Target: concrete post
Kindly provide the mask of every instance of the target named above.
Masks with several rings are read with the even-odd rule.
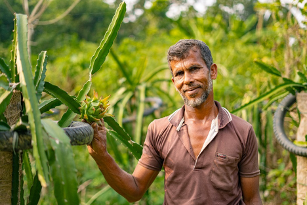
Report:
[[[305,157],[297,156],[297,205],[302,205],[304,204],[307,193],[307,157]],[[297,101],[297,105],[301,115],[301,119],[299,127],[297,133],[297,141],[306,141],[305,137],[307,134],[307,93],[303,92],[299,93],[298,93],[296,97]]]

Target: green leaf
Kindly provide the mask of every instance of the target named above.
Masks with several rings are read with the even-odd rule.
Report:
[[[126,87],[122,87],[120,88],[113,94],[112,95],[109,102],[111,103],[109,104],[113,107],[110,108],[110,110],[113,109],[114,106],[122,99],[122,95],[127,91],[127,88]]]
[[[108,185],[106,186],[100,190],[100,191],[93,195],[90,199],[85,205],[91,205],[98,197],[102,195],[106,192],[112,188]]]
[[[144,84],[140,86],[140,92],[138,108],[136,121],[135,138],[134,138],[137,143],[141,143],[142,132],[143,122],[143,116],[145,108],[145,92],[146,88],[145,84]]]
[[[80,106],[81,106],[79,102],[78,102],[66,92],[58,87],[48,82],[45,82],[45,87],[44,91],[56,98],[60,100],[61,102],[67,106],[74,112],[78,114],[80,114],[80,109],[79,111]]]
[[[276,69],[276,68],[272,66],[262,62],[262,61],[257,60],[253,61],[262,69],[267,72],[271,74],[275,75],[279,77],[281,77],[281,72]]]
[[[27,33],[28,29],[27,24],[27,15],[16,14],[17,40],[17,51],[16,49],[17,57],[17,69],[20,76],[20,83],[22,90],[23,97],[29,119],[30,128],[31,128],[33,150],[33,154],[36,161],[36,167],[38,171],[38,176],[42,186],[46,187],[49,181],[48,179],[48,175],[47,158],[45,154],[43,140],[42,128],[40,118],[40,113],[38,107],[38,103],[36,97],[36,93],[33,81],[31,65],[30,64],[28,51],[27,44]]]
[[[288,91],[284,92],[281,91],[277,96],[271,98],[267,104],[263,107],[263,110],[265,110],[269,107],[270,107],[272,103],[273,103],[279,99],[285,97],[289,92]]]
[[[123,165],[124,163],[125,165],[125,161],[123,159],[121,152],[119,151],[118,144],[117,144],[115,139],[113,137],[111,138],[107,138],[107,143],[109,147],[110,147],[114,154],[115,158],[115,159],[118,163]]]
[[[282,78],[285,83],[296,83],[294,81],[288,78],[282,77],[284,78]]]
[[[9,83],[8,79],[5,74],[0,74],[0,87],[4,88],[5,90],[9,90],[9,85],[10,81]]]
[[[7,123],[0,121],[0,131],[9,131],[11,129],[9,125]]]
[[[12,97],[14,89],[20,84],[16,83],[11,87],[9,87],[9,89],[3,93],[0,97],[0,115],[4,112],[7,106],[9,105],[11,97]]]
[[[10,78],[12,83],[19,82],[17,75],[16,57],[17,39],[17,30],[18,32],[17,25],[17,16],[16,14],[14,21],[14,29],[12,45],[11,56],[9,68],[10,72]]]
[[[42,95],[42,93],[44,89],[44,85],[45,81],[44,82],[46,75],[45,76],[46,71],[47,59],[46,51],[42,51],[39,55],[38,57],[38,61],[36,67],[35,75],[34,80],[34,84],[36,88],[37,94],[36,92],[37,100],[39,101]]]
[[[105,60],[107,56],[119,29],[126,12],[126,3],[122,2],[117,9],[111,23],[110,24],[104,36],[104,37],[95,53],[92,58],[90,62],[90,74],[92,75],[98,71],[101,67]]]
[[[10,91],[5,91],[0,97],[0,114],[4,113],[5,110],[8,105],[9,105],[10,101],[11,98],[13,94],[12,90]]]
[[[62,117],[58,123],[59,126],[62,127],[68,127],[76,115],[77,114],[70,110],[67,110]],[[77,99],[79,102],[83,101],[90,90],[92,83],[91,81],[87,81],[84,85],[82,89],[80,91],[77,97]]]
[[[124,111],[125,107],[130,99],[133,95],[133,92],[132,91],[128,91],[122,101],[119,108],[118,117],[118,121],[120,125],[122,125],[122,121],[124,113]]]
[[[31,188],[29,199],[29,201],[27,205],[37,205],[39,201],[40,197],[40,193],[41,193],[42,186],[39,179],[38,180],[38,175],[39,175],[37,172],[33,180],[33,184]]]
[[[136,69],[133,70],[136,71],[134,75],[133,76],[133,84],[135,85],[139,85],[141,81],[141,78],[146,68],[147,64],[147,58],[142,58],[140,64],[141,65],[138,65]]]
[[[300,141],[294,140],[294,144],[298,146],[307,147],[307,142],[305,141]]]
[[[9,80],[10,83],[11,81],[11,73],[9,69],[9,67],[4,61],[1,57],[0,59],[0,68],[1,72],[5,74],[6,75],[8,80]]]
[[[131,139],[131,138],[127,132],[118,124],[114,118],[109,116],[105,116],[104,118],[103,116],[104,121],[124,139],[127,141],[130,141]]]
[[[281,95],[285,92],[280,92],[289,87],[304,87],[304,85],[296,83],[285,83],[280,85],[272,89],[268,92],[260,96],[248,103],[232,111],[232,113],[235,113],[241,110],[245,109],[262,101],[278,93],[282,94]]]
[[[58,204],[80,204],[79,198],[77,193],[78,187],[76,175],[76,170],[71,146],[69,137],[65,134],[64,130],[60,127],[53,121],[49,119],[43,119],[42,124],[46,132],[50,137],[50,143],[55,155],[55,160],[50,163],[52,179],[53,179],[55,190],[54,188],[54,193],[57,200]]]
[[[137,160],[139,160],[142,154],[142,146],[131,140],[128,140],[126,139],[121,135],[114,131],[110,130],[107,133],[107,135],[111,136],[121,141],[131,152]]]
[[[124,67],[127,66],[127,64],[125,64],[125,66],[123,64],[119,59],[118,57],[113,50],[112,48],[110,51],[110,53],[111,55],[117,64],[119,69],[129,84],[129,85],[133,85],[133,83],[130,77],[130,76],[126,70],[126,68]]]
[[[169,69],[167,65],[163,65],[158,67],[157,67],[154,69],[150,71],[149,71],[147,75],[145,75],[143,82],[147,82],[149,81],[160,72],[165,70],[168,69]]]
[[[301,72],[298,71],[297,73],[303,82],[307,82],[307,78],[306,75],[305,75]]]
[[[53,108],[54,108],[62,104],[62,102],[56,98],[52,98],[41,102],[39,105],[39,109],[41,113],[45,113],[46,112]]]
[[[30,192],[31,188],[33,184],[33,178],[31,164],[29,158],[29,151],[25,150],[23,152],[23,168],[25,172],[27,181],[27,187],[30,194]]]

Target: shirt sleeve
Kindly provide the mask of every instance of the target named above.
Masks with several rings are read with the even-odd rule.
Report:
[[[138,164],[148,169],[154,170],[156,171],[160,171],[163,165],[163,160],[160,155],[158,149],[157,151],[156,143],[156,139],[158,136],[156,132],[155,134],[154,123],[151,123],[148,128],[147,135],[144,143],[142,156],[141,157],[139,160]]]
[[[239,163],[239,168],[240,176],[243,177],[254,177],[259,175],[260,173],[258,162],[258,150],[257,139],[254,131],[252,127],[251,127],[248,133],[246,144],[242,158],[240,162]]]

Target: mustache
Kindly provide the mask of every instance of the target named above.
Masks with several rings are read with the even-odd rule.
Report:
[[[203,85],[202,84],[192,83],[193,84],[185,85],[182,87],[182,91],[184,92],[196,89],[197,88],[203,88]]]

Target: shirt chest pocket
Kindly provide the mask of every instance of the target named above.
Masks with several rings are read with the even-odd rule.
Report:
[[[230,156],[220,153],[216,153],[215,156],[214,162],[210,173],[210,179],[214,187],[218,189],[224,190],[226,191],[231,190],[235,187],[234,186],[238,184],[238,163],[239,159],[234,157]]]

